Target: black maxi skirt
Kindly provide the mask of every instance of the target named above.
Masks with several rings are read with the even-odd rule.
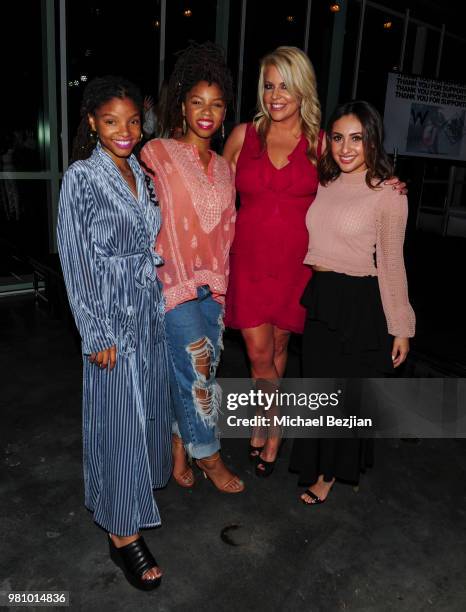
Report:
[[[393,337],[388,334],[377,277],[358,277],[332,272],[315,272],[305,290],[301,302],[308,310],[303,337],[303,377],[308,378],[381,378],[394,372],[391,356]],[[313,485],[322,473],[326,482],[334,478],[357,484],[361,472],[373,464],[374,444],[372,439],[344,438],[340,439],[318,438],[307,439],[301,438],[294,441],[290,462],[290,471],[299,473],[298,485]]]

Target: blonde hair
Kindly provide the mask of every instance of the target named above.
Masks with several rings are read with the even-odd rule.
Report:
[[[290,94],[295,97],[300,105],[301,128],[308,141],[307,156],[313,164],[317,164],[317,146],[321,120],[321,109],[317,94],[317,87],[314,69],[309,59],[305,53],[296,47],[286,46],[281,46],[261,59],[257,98],[257,105],[258,111],[252,121],[264,147],[265,147],[266,138],[272,119],[263,101],[265,69],[269,66],[275,66],[282,77]]]

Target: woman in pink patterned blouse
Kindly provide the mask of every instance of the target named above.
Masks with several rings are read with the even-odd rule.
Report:
[[[185,449],[204,473],[221,492],[238,493],[244,489],[243,482],[225,466],[219,454],[220,444],[216,426],[221,395],[215,377],[222,347],[224,301],[228,279],[228,255],[234,232],[235,212],[235,191],[229,164],[210,148],[212,136],[223,126],[227,104],[232,100],[232,79],[220,49],[211,43],[200,45],[192,44],[179,57],[169,83],[169,107],[171,129],[183,125],[183,136],[178,139],[155,139],[146,144],[141,153],[142,162],[153,177],[162,212],[162,228],[157,239],[156,250],[166,260],[160,271],[166,303],[166,329],[171,362],[171,391],[174,416],[172,446],[174,463],[173,476],[180,486],[191,487],[194,483],[194,474],[188,464]]]

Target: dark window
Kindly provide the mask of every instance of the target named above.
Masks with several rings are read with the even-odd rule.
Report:
[[[2,34],[0,38],[0,51],[2,58],[2,80],[5,87],[2,96],[3,115],[0,142],[0,170],[5,171],[37,171],[48,169],[49,161],[46,152],[46,146],[48,138],[48,123],[44,114],[44,100],[42,30],[41,2],[31,1],[25,3],[7,2],[1,4],[2,18]]]
[[[168,79],[176,61],[176,52],[185,48],[191,40],[202,43],[208,40],[215,41],[216,19],[216,12],[217,0],[167,0],[166,46],[165,57],[165,78]]]
[[[275,0],[256,0],[248,2],[247,8],[244,61],[243,70],[243,82],[241,112],[241,120],[251,120],[256,110],[257,87],[259,72],[259,63],[261,58],[279,46],[284,45],[295,46],[303,49],[304,44],[307,2],[300,0],[289,0],[285,2],[279,2]]]
[[[22,180],[2,179],[0,183],[0,241],[2,249],[6,249],[9,253],[33,255],[39,255],[48,253],[49,247],[49,234],[47,205],[48,197],[48,180]]]
[[[404,28],[404,20],[400,18],[390,15],[369,6],[366,10],[361,51],[357,97],[371,102],[379,111],[383,111],[385,103],[387,76],[388,71],[399,70],[401,48]]]
[[[80,0],[80,2],[66,2],[68,85],[68,111],[70,147],[79,121],[79,111],[83,89],[87,81],[93,77],[113,74],[127,78],[139,86],[144,94],[157,97],[158,85],[159,55],[160,10],[158,2],[148,2],[144,0],[130,0],[130,15],[113,2],[100,2],[97,7],[94,0]]]

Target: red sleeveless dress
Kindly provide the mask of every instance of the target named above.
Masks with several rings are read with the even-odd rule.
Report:
[[[317,170],[306,157],[307,141],[304,135],[288,158],[290,163],[278,170],[271,162],[266,149],[262,149],[259,137],[252,124],[248,124],[243,146],[237,162],[236,175],[236,188],[240,195],[241,203],[236,222],[235,236],[230,252],[230,272],[226,303],[225,323],[228,327],[243,329],[269,323],[283,329],[298,333],[303,331],[306,311],[299,302],[312,273],[311,267],[302,264],[308,248],[308,233],[305,222],[306,213],[316,194],[318,186]]]

